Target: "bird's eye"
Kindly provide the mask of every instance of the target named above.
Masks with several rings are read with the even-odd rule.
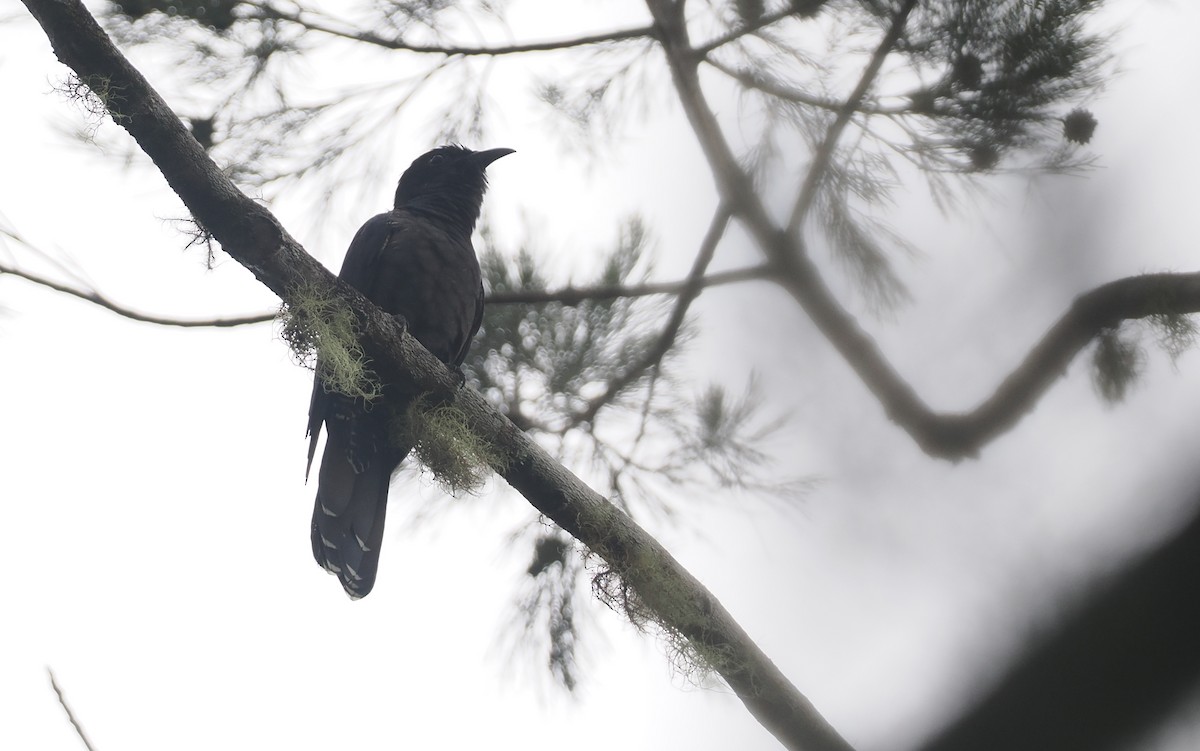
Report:
[[[444,161],[444,156],[439,154],[438,154],[431,157],[428,163],[431,165],[439,164]]]

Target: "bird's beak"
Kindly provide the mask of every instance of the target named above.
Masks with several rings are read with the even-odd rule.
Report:
[[[472,156],[472,159],[482,170],[493,162],[509,154],[515,153],[515,149],[505,148],[496,148],[488,150],[477,152]]]

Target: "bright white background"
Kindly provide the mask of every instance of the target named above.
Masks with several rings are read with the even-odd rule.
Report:
[[[310,373],[294,366],[272,327],[185,331],[140,325],[12,278],[0,277],[0,521],[7,572],[0,579],[0,749],[79,749],[44,670],[52,667],[99,750],[246,748],[777,748],[729,691],[673,673],[661,644],[598,607],[580,698],[567,700],[545,686],[537,666],[510,661],[497,641],[526,559],[508,554],[505,536],[530,513],[498,480],[474,501],[446,499],[428,481],[395,487],[379,586],[365,601],[353,603],[312,563],[307,533],[313,488],[302,481]],[[861,750],[898,748],[950,715],[971,687],[1087,581],[1169,529],[1200,448],[1200,355],[1188,352],[1176,365],[1151,348],[1145,378],[1125,403],[1109,409],[1094,395],[1085,361],[1076,362],[1031,415],[972,462],[932,462],[897,429],[791,302],[771,287],[746,286],[708,291],[697,306],[700,335],[688,362],[698,375],[739,385],[756,369],[772,401],[795,416],[780,450],[781,470],[824,478],[793,514],[739,497],[686,510],[704,536],[651,524],[652,530],[719,598],[835,726]],[[923,253],[902,269],[917,302],[887,321],[865,320],[896,365],[937,409],[968,408],[987,395],[1077,294],[1107,280],[1140,272],[1199,268],[1194,91],[1200,90],[1199,8],[1186,2],[1123,2],[1109,14],[1123,73],[1091,107],[1101,122],[1093,144],[1103,166],[1085,179],[1050,180],[1032,194],[1011,181],[950,225],[931,211],[916,187],[893,219]],[[5,0],[0,37],[0,213],[32,242],[75,258],[107,295],[147,312],[204,317],[270,310],[276,301],[232,260],[209,273],[169,220],[183,213],[160,177],[142,164],[124,172],[93,148],[70,143],[55,130],[82,117],[51,88],[65,76],[38,28]],[[619,141],[605,169],[588,172],[535,132],[539,116],[510,113],[493,143],[519,149],[493,168],[489,213],[499,226],[516,226],[517,194],[541,216],[564,216],[542,245],[563,274],[615,237],[613,218],[637,207],[653,222],[663,279],[682,276],[714,201],[707,172],[676,108]],[[357,223],[388,205],[392,185],[379,184],[368,207],[321,223],[330,245],[308,247],[334,268]],[[418,499],[465,507],[412,534],[404,520]],[[736,232],[718,255],[719,267],[755,258]],[[314,222],[285,207],[280,215],[303,243]],[[392,165],[397,176],[418,149],[399,144]],[[1184,729],[1163,749],[1195,747]]]

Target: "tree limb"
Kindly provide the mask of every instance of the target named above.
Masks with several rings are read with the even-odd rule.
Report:
[[[325,290],[354,313],[363,345],[384,381],[408,384],[442,398],[453,399],[477,434],[504,452],[508,459],[495,469],[536,508],[603,559],[667,633],[684,640],[723,677],[755,717],[790,749],[845,751],[850,748],[747,635],[717,600],[641,527],[561,465],[472,389],[460,387],[460,379],[404,331],[402,323],[387,315],[309,256],[267,209],[242,194],[215,165],[169,107],[113,45],[79,0],[22,0],[49,37],[55,53],[85,83],[106,86],[108,111],[137,141],[195,217],[231,255],[287,303],[303,288]]]

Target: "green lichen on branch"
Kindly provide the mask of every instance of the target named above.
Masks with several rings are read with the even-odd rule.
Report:
[[[707,602],[696,602],[694,593],[681,586],[677,578],[667,573],[671,568],[668,562],[661,560],[662,552],[657,548],[636,544],[632,537],[621,533],[621,520],[612,518],[619,513],[612,506],[596,508],[594,517],[582,519],[581,524],[603,533],[604,541],[591,551],[606,561],[592,578],[593,594],[611,609],[624,615],[638,630],[647,631],[655,626],[667,644],[667,653],[674,667],[690,681],[698,685],[706,681],[712,674],[743,670],[745,666],[736,665],[732,647],[716,643],[705,636],[711,632]]]
[[[423,465],[431,471],[437,481],[448,494],[478,492],[493,471],[503,473],[510,463],[510,458],[497,445],[476,433],[462,410],[450,402],[434,402],[425,396],[412,401],[403,414],[396,415],[392,423],[392,442],[398,446],[412,446],[414,453]]]
[[[280,336],[288,345],[297,364],[317,370],[327,390],[369,402],[382,395],[382,386],[376,373],[369,368],[370,362],[359,341],[356,319],[352,311],[332,295],[332,290],[307,283],[292,292],[279,314]]]
[[[121,87],[113,84],[109,77],[98,75],[90,75],[82,78],[73,73],[54,88],[69,101],[81,108],[87,117],[87,128],[86,133],[89,138],[93,137],[107,113],[117,124],[129,119],[120,109],[124,99],[121,93]]]

